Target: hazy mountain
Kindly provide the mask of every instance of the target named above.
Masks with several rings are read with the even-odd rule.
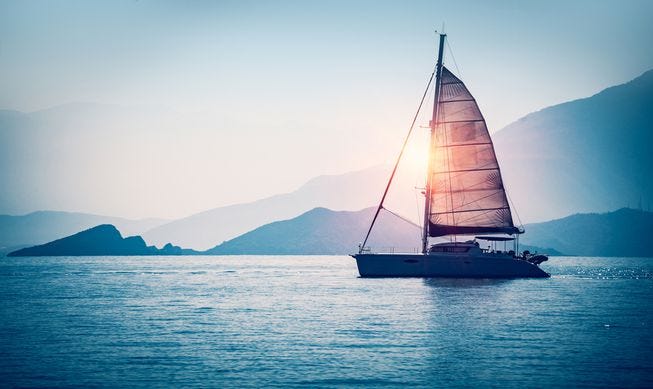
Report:
[[[642,205],[645,209],[653,204],[653,153],[650,148],[653,143],[653,117],[650,112],[653,105],[653,69],[625,84],[609,88],[591,97],[553,106],[528,115],[506,127],[493,136],[505,183],[523,221],[547,220],[581,212],[604,212],[622,207]]]
[[[621,209],[613,212],[601,214],[578,214],[551,221],[526,225],[526,233],[520,238],[521,250],[527,249],[557,255],[608,256],[632,256],[653,257],[653,247],[647,240],[637,238],[653,230],[653,213],[630,209]],[[267,224],[208,250],[206,254],[278,254],[349,254],[355,251],[368,227],[375,208],[370,208],[356,212],[336,212],[322,208],[316,208],[293,219]],[[379,221],[372,234],[368,245],[374,248],[418,249],[420,242],[420,228],[383,211]]]
[[[24,112],[0,110],[0,183],[0,214],[21,214],[36,210],[55,210],[60,209],[89,210],[93,213],[110,214],[126,214],[118,210],[137,203],[146,215],[158,215],[147,208],[163,195],[153,196],[153,184],[159,184],[159,176],[164,176],[168,181],[179,174],[179,170],[169,169],[166,161],[174,160],[176,155],[170,144],[183,145],[170,130],[179,120],[174,113],[162,108],[143,106],[134,107],[108,104],[80,103],[72,103],[33,112]],[[125,188],[136,187],[140,190],[126,193]],[[151,198],[149,202],[139,200],[144,197]]]
[[[161,249],[146,245],[145,241],[139,236],[123,238],[116,228],[110,225],[101,225],[43,245],[21,249],[9,255],[14,256],[101,255],[187,255],[198,254],[221,255],[285,255],[289,254],[306,255],[318,254],[329,255],[341,255],[354,253],[369,227],[375,208],[368,208],[358,212],[328,210],[324,208],[316,208],[297,217],[264,225],[201,253],[168,244]],[[653,257],[653,247],[644,239],[637,238],[653,230],[653,213],[625,208],[613,212],[601,214],[579,214],[547,222],[526,225],[527,233],[521,237],[522,248],[558,256],[561,252],[567,255],[598,256],[630,256]],[[413,252],[418,249],[420,242],[420,228],[383,210],[367,244],[375,249]]]
[[[0,252],[4,248],[18,246],[36,245],[52,241],[100,224],[112,224],[116,226],[127,235],[137,235],[167,221],[162,219],[150,219],[134,220],[89,214],[48,211],[40,211],[21,216],[0,215]]]
[[[567,255],[594,256],[653,257],[653,247],[646,237],[653,229],[653,213],[637,210],[624,208],[613,212],[598,214],[577,214],[563,218],[546,222],[526,225],[526,233],[521,237],[520,242],[541,247],[552,247]]]
[[[112,225],[104,224],[82,231],[70,236],[41,245],[25,248],[9,253],[8,256],[89,256],[112,255],[180,255],[191,252],[169,244],[160,249],[152,246],[147,246],[144,240],[139,236],[134,236],[123,238],[119,231]]]
[[[641,204],[646,208],[653,200],[653,176],[647,169],[653,165],[653,154],[648,150],[653,141],[653,123],[649,111],[653,103],[653,71],[649,71],[631,82],[607,89],[591,97],[553,106],[528,115],[500,131],[493,136],[504,179],[515,208],[523,222],[546,220],[580,212],[604,212],[624,206]],[[217,242],[232,238],[262,224],[295,216],[315,207],[345,210],[358,209],[376,204],[388,172],[378,168],[376,171],[363,171],[340,176],[320,177],[293,193],[276,196],[256,202],[215,209],[164,225],[143,235],[148,242],[159,244],[166,241],[197,248],[205,248]],[[402,202],[414,207],[415,201],[404,195]],[[414,183],[398,182],[395,186],[401,185],[411,187]]]
[[[316,172],[353,170],[344,165],[342,154],[373,149],[380,141],[361,142],[357,139],[348,139],[346,129],[313,128],[281,118],[275,124],[265,119],[266,115],[245,115],[211,109],[184,112],[160,106],[107,104],[78,102],[32,112],[0,110],[0,184],[0,214],[18,215],[38,210],[71,210],[80,212],[136,218],[155,216],[172,219],[191,215],[223,205],[252,202],[270,195],[289,192],[301,184],[300,177],[312,177]],[[325,138],[334,139],[334,143],[324,143]],[[352,209],[371,205],[376,201]],[[359,160],[365,160],[365,153]]]
[[[653,70],[628,83],[609,88],[594,96],[550,107],[531,114],[506,127],[493,136],[505,183],[522,222],[548,220],[580,212],[602,212],[628,205],[648,208],[653,202],[653,176],[648,169],[653,165],[653,154],[648,150],[653,142],[653,122],[649,110],[653,103]],[[44,201],[53,204],[63,204],[72,201],[82,209],[93,209],[107,199],[87,195],[98,188],[89,189],[89,177],[103,176],[101,192],[108,198],[127,203],[143,203],[135,197],[157,200],[161,195],[145,182],[137,193],[125,194],[122,188],[123,170],[160,171],[169,169],[160,164],[176,154],[169,141],[162,149],[157,139],[176,139],[177,133],[169,128],[180,118],[155,108],[135,108],[86,104],[71,104],[53,109],[26,114],[13,111],[0,111],[0,167],[0,181],[9,184],[0,186],[0,204],[9,209],[31,207]],[[129,234],[142,233],[148,243],[159,245],[170,242],[186,247],[206,249],[265,224],[294,217],[316,207],[352,211],[377,204],[388,174],[388,167],[377,167],[347,174],[317,177],[293,192],[274,196],[257,201],[216,208],[158,226],[158,219],[134,228],[117,219],[89,216],[91,220],[70,222],[43,221],[39,212],[21,217],[0,216],[0,247],[42,243],[102,223],[114,224]],[[405,207],[390,207],[413,217],[416,199],[412,187],[423,185],[423,180],[398,181],[394,187],[408,188],[408,195],[395,202]],[[176,185],[175,178],[188,173],[183,161],[173,162],[178,171],[171,170],[167,182],[187,189],[177,201],[192,203],[188,194],[198,190],[192,186]],[[147,166],[131,166],[116,155],[116,150],[133,155],[152,155]],[[93,128],[93,133],[81,131],[84,127]],[[195,144],[186,144],[186,148],[197,148]],[[91,143],[92,148],[78,147]]]
[[[276,255],[293,254],[350,254],[356,252],[357,248],[368,228],[375,209],[370,208],[355,212],[345,211],[334,211],[323,208],[316,208],[292,219],[270,223],[219,245],[207,251],[206,254],[224,255],[235,254],[272,254]],[[399,250],[414,250],[420,246],[420,228],[386,212],[382,212],[367,245],[376,248],[384,247],[388,248],[393,247]]]
[[[388,175],[388,168],[379,166],[370,169],[339,175],[320,176],[311,180],[294,192],[274,196],[250,203],[239,204],[213,209],[159,226],[142,235],[147,242],[158,245],[164,242],[172,242],[179,245],[196,249],[208,249],[216,244],[235,237],[267,223],[291,218],[316,207],[325,207],[337,210],[358,210],[372,205],[378,202],[384,183]]]

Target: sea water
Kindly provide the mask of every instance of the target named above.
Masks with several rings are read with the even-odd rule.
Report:
[[[389,387],[409,385],[420,387],[653,387],[653,258],[584,258],[554,257],[541,266],[553,275],[551,279],[478,280],[460,279],[359,279],[354,260],[343,256],[207,256],[203,257],[76,257],[0,258],[0,385],[26,387],[272,387]]]

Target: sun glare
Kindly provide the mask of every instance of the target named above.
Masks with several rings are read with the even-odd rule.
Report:
[[[428,161],[428,148],[426,143],[418,142],[413,141],[407,145],[403,155],[400,168],[410,175],[421,175],[425,174]]]

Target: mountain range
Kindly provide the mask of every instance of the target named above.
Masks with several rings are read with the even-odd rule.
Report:
[[[217,243],[234,238],[264,224],[297,216],[316,207],[324,207],[336,210],[359,210],[369,206],[378,201],[379,194],[390,170],[382,165],[363,170],[340,175],[319,176],[311,180],[293,192],[273,196],[253,202],[220,207],[161,225],[150,230],[143,234],[144,239],[150,243],[157,245],[170,242],[186,247],[203,250],[213,247]]]
[[[121,233],[113,225],[103,224],[51,242],[41,245],[19,249],[8,254],[8,256],[99,256],[110,255],[114,256],[121,255],[175,255],[194,254],[193,250],[184,250],[179,247],[168,244],[161,249],[151,246],[147,246],[144,240],[139,236],[122,237]]]
[[[156,107],[140,106],[126,106],[90,103],[70,103],[55,107],[32,112],[0,110],[0,200],[0,212],[4,214],[25,214],[33,210],[91,210],[93,214],[115,215],[120,207],[111,207],[109,203],[130,204],[144,196],[150,198],[150,202],[142,201],[143,215],[155,215],[146,208],[157,201],[161,194],[153,193],[152,185],[164,171],[168,182],[178,173],[170,164],[177,163],[175,149],[169,146],[174,138],[176,147],[184,147],[184,140],[175,139],[170,129],[179,120],[173,111]],[[135,193],[126,193],[124,188],[136,185],[140,189]],[[134,156],[145,156],[140,164],[134,164]]]
[[[526,233],[520,237],[520,248],[555,255],[592,256],[653,257],[653,246],[645,240],[635,238],[646,232],[653,231],[653,213],[640,210],[624,208],[616,211],[604,213],[578,214],[542,223],[529,224],[525,226]],[[292,219],[270,223],[219,245],[205,252],[212,255],[255,254],[281,255],[290,254],[351,254],[364,237],[375,208],[370,208],[356,212],[336,212],[322,208],[317,208]],[[421,232],[420,227],[386,212],[382,211],[366,246],[382,251],[416,252],[419,248]]]
[[[163,219],[150,219],[134,220],[105,216],[80,213],[45,211],[40,211],[20,216],[0,215],[0,253],[10,251],[15,248],[45,243],[101,224],[108,224],[115,225],[119,230],[128,235],[138,235],[167,221]]]
[[[161,249],[146,245],[140,236],[123,238],[114,226],[101,225],[43,245],[23,249],[13,252],[9,256],[68,255],[255,255],[344,255],[354,253],[366,232],[376,208],[370,208],[355,212],[329,210],[325,208],[316,208],[292,219],[270,223],[221,244],[204,252],[183,249],[168,244]],[[653,213],[626,208],[603,214],[578,214],[556,220],[526,226],[526,234],[521,237],[522,249],[556,255],[560,254],[586,256],[653,257],[653,247],[644,239],[635,238],[653,229]],[[420,242],[420,227],[384,211],[379,218],[366,245],[376,251],[417,252]]]
[[[596,256],[653,257],[653,246],[644,236],[653,230],[653,213],[634,209],[624,208],[616,211],[604,213],[576,214],[563,218],[541,223],[530,224],[526,226],[526,234],[520,239],[521,243],[542,247],[551,247],[567,255]]]
[[[649,150],[653,140],[653,123],[649,111],[653,103],[653,71],[649,71],[629,82],[606,89],[596,95],[546,108],[528,115],[494,134],[493,138],[507,189],[519,220],[525,223],[555,219],[578,213],[606,212],[626,206],[638,206],[647,210],[653,200],[653,177],[648,169],[653,163],[653,154]],[[231,241],[268,223],[294,218],[316,207],[345,211],[353,211],[374,205],[378,200],[389,172],[387,165],[339,175],[317,177],[293,192],[269,197],[262,200],[216,208],[171,221],[152,219],[135,221],[84,214],[52,212],[39,212],[23,216],[0,216],[0,247],[38,244],[99,224],[107,223],[114,224],[129,234],[141,234],[149,244],[163,245],[168,242],[185,247],[204,250],[226,241]],[[41,112],[27,116],[9,111],[1,111],[0,122],[4,131],[0,160],[7,166],[36,164],[27,170],[35,173],[29,177],[18,177],[4,168],[2,182],[32,182],[34,186],[22,196],[27,197],[41,193],[55,198],[60,195],[43,193],[40,188],[49,186],[47,171],[40,170],[41,165],[73,166],[71,160],[54,156],[46,161],[33,161],[18,151],[32,147],[19,138],[6,138],[7,134],[20,133],[25,125],[48,142],[39,145],[41,154],[50,155],[47,147],[61,148],[67,133],[54,134],[46,129],[43,121],[54,120],[62,129],[79,107],[72,106],[68,111]],[[108,116],[112,113],[95,106],[100,112],[87,112],[90,108],[85,106],[75,123],[83,123],[86,117]],[[399,182],[394,185],[408,187],[408,194],[400,202],[415,205],[414,182]],[[14,185],[5,185],[0,194],[10,202],[21,197],[17,194],[8,192]],[[556,248],[565,253],[574,252],[545,242],[538,242],[539,246]],[[129,130],[121,131],[121,139],[128,136]],[[158,111],[147,115],[157,117]],[[171,119],[161,115],[161,121]],[[70,189],[76,185],[71,180]]]
[[[299,254],[343,255],[353,253],[363,239],[375,212],[375,208],[368,208],[358,212],[344,211],[334,211],[324,208],[316,208],[291,219],[269,223],[208,250],[205,254],[218,255],[243,254],[263,255],[272,254],[276,255]],[[412,252],[418,249],[421,231],[420,227],[383,211],[379,216],[374,229],[366,246],[393,248],[397,250]]]
[[[604,212],[624,207],[641,207],[647,210],[653,203],[653,175],[650,170],[653,165],[653,118],[650,111],[653,106],[653,69],[625,84],[608,88],[593,96],[549,107],[530,114],[504,128],[493,136],[497,156],[501,165],[504,182],[522,219],[529,222],[550,220],[577,213]]]
[[[317,255],[343,255],[355,252],[368,227],[375,210],[370,208],[355,212],[329,210],[325,208],[315,208],[292,219],[270,223],[253,230],[204,252],[185,249],[167,244],[161,249],[146,245],[141,236],[132,236],[124,239],[114,225],[100,225],[45,244],[25,248],[9,253],[9,256],[141,255],[193,255],[197,254],[218,255],[239,255],[243,254],[266,255],[285,255],[290,254]],[[411,251],[415,250],[419,242],[420,227],[391,214],[381,213],[368,244],[377,248],[381,245]]]
[[[653,69],[625,84],[608,88],[593,96],[553,106],[528,115],[494,134],[493,138],[507,188],[517,215],[522,222],[545,221],[581,212],[606,212],[626,206],[647,206],[653,202],[653,178],[648,169],[653,163],[653,154],[649,149],[653,141],[653,123],[649,111],[653,103]],[[214,209],[160,226],[144,234],[146,241],[158,244],[170,241],[180,245],[203,249],[216,242],[229,239],[265,223],[298,215],[314,207],[323,207],[340,210],[355,210],[376,204],[389,174],[388,167],[378,167],[338,176],[318,177],[293,193],[276,196],[255,202]],[[414,184],[405,180],[394,185],[408,187],[399,195],[400,201],[414,206]]]

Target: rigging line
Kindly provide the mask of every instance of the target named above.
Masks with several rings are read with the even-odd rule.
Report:
[[[457,71],[458,76],[461,78],[462,78],[462,74],[455,59],[455,57],[453,54],[453,52],[449,43],[449,40],[447,40],[446,43],[452,58]]]
[[[442,196],[437,196],[433,198],[436,200],[440,200],[445,199],[446,202],[446,197],[451,193],[463,192],[466,190],[465,189],[472,188],[478,185],[487,183],[485,182],[487,181],[483,181],[476,184],[474,184],[468,187],[458,191],[454,191],[450,189],[450,191],[449,192],[445,192]],[[503,184],[502,182],[502,186],[498,188],[487,188],[484,190],[496,190],[494,191],[500,190],[504,188]],[[464,174],[458,174],[451,177],[456,178],[463,175]],[[468,204],[463,204],[463,206],[466,205],[470,205]]]
[[[482,213],[475,215],[473,215],[465,219],[463,219],[462,223],[466,223],[473,220],[483,217],[492,212],[496,211],[496,209],[488,209],[490,210],[480,211]]]
[[[452,110],[455,108],[449,109],[452,116],[469,111],[474,110],[474,107],[470,106],[464,106],[459,108],[455,111]],[[448,123],[457,122],[471,122],[484,121],[484,119],[463,119],[455,121],[451,121]],[[456,101],[443,101],[440,103],[457,103],[462,101],[460,100]],[[475,104],[476,102],[475,98],[471,100],[468,101],[473,101]]]
[[[421,219],[419,201],[418,192],[416,189],[414,192],[416,203],[417,218],[419,227],[420,227],[420,232],[422,229],[423,228]],[[420,237],[421,239],[421,235],[420,233]]]
[[[391,214],[408,223],[412,225],[416,226],[418,225],[406,217],[403,216],[390,210],[390,209],[383,207],[384,210]]]
[[[457,147],[476,146],[484,146],[492,144],[488,142],[480,142],[474,143],[468,142],[470,143],[457,143],[459,144],[454,143],[443,145],[437,146],[440,148],[450,148]]]
[[[480,188],[475,188],[479,186],[486,183],[485,181],[481,182],[478,182],[474,184],[470,185],[466,187],[462,187],[461,189],[451,190],[448,192],[453,194],[460,193],[470,192],[495,191],[500,189],[502,188],[486,188],[488,187]],[[438,197],[437,199],[442,199],[442,197]]]
[[[458,100],[444,100],[440,102],[443,103],[450,103],[467,102],[476,102],[476,100],[474,99],[460,99]],[[455,83],[446,83],[444,84],[441,85],[448,85],[453,84]]]
[[[490,167],[493,165],[497,165],[495,161],[490,161],[478,166],[474,169],[470,169],[456,170],[448,173],[458,173],[453,175],[452,178],[457,178],[465,175],[468,173],[483,171],[498,170],[498,167]],[[432,173],[435,175],[447,173],[447,171],[437,171]]]
[[[500,189],[495,189],[494,192],[482,197],[478,198],[466,203],[463,203],[457,207],[452,209],[452,212],[461,212],[460,210],[463,208],[478,202],[497,195],[498,194],[500,194]]]
[[[480,214],[474,215],[465,219],[464,218],[462,222],[459,223],[467,223],[481,217],[483,217],[492,212],[494,212],[501,209],[505,209],[506,208],[502,208],[498,209],[492,209],[486,210]],[[482,226],[480,227],[486,228],[492,226]],[[510,228],[508,227],[497,227],[500,228]],[[471,226],[466,226],[469,227]]]
[[[447,148],[443,151],[445,151],[446,163],[448,172],[448,176],[449,190],[444,194],[447,195],[448,193],[451,207],[451,213],[447,213],[447,222],[451,216],[451,225],[456,225],[454,214],[453,196],[451,193],[452,188],[451,167],[450,158],[451,160],[451,149]],[[447,135],[446,126],[442,133],[444,140],[445,144],[449,144]],[[444,110],[439,113],[443,119],[446,117]],[[457,237],[455,234],[453,237],[453,241],[457,241]],[[446,198],[445,200],[445,211],[446,209]],[[445,123],[445,120],[441,121]],[[446,188],[446,182],[445,185]],[[428,200],[431,201],[431,199]]]
[[[524,226],[519,215],[515,206],[508,192],[507,187],[506,189],[504,185],[504,191],[508,200],[510,204],[510,209],[514,211],[520,226],[523,231],[524,227]]]
[[[456,190],[452,190],[449,192],[454,193],[456,193],[468,191],[482,191],[499,190],[503,188],[503,185],[499,187],[495,187],[475,188],[481,185],[488,184],[489,180],[487,179],[483,179],[482,181],[478,181],[475,183],[461,189]],[[444,196],[440,197],[435,197],[435,199],[439,199],[440,200],[444,198]]]
[[[453,141],[452,143],[439,145],[436,147],[448,147],[456,145],[464,146],[476,143],[490,144],[491,139],[484,141],[483,140],[489,138],[483,134],[478,134],[479,130],[474,129],[477,133],[473,137],[467,138],[463,140],[457,141]],[[446,126],[450,123],[443,123],[446,131],[450,132],[461,128],[465,128],[469,129],[470,126],[463,126],[465,125],[457,126]]]
[[[414,188],[413,192],[415,196],[415,202],[417,214],[417,219],[416,217],[418,228],[419,226],[418,240],[422,238],[422,232],[423,228],[422,223],[420,216],[420,210],[418,194],[418,189],[421,193],[421,191],[418,187],[417,182],[417,178],[415,178],[415,181]]]
[[[504,210],[508,208],[506,207],[494,207],[492,208],[472,209],[457,211],[456,213],[467,213],[474,212],[489,211],[493,211]],[[438,212],[440,213],[436,213],[433,215],[442,215],[451,212]]]
[[[447,121],[440,122],[437,124],[443,124],[462,123],[481,122],[485,122],[485,120],[483,119],[472,120],[468,119],[463,119],[465,120],[461,120]],[[460,110],[458,113],[461,112]]]
[[[384,202],[394,177],[413,129],[420,112],[434,76],[435,74],[435,70],[430,76],[428,83],[413,119],[407,135],[405,139],[393,169],[386,187],[376,211],[371,224],[368,230],[364,240],[358,252],[362,253],[373,227],[378,217],[380,211],[383,207]]]
[[[453,187],[452,185],[451,168],[451,160],[450,149],[446,149],[445,153],[448,172],[449,189],[449,193],[452,213],[454,208],[453,201],[453,196],[451,195],[451,191]],[[449,144],[446,128],[443,132],[445,144]],[[453,212],[451,215],[452,221],[452,225],[456,225],[455,220]],[[443,120],[446,115],[443,109],[441,113]]]
[[[498,170],[498,168],[496,167],[481,167],[477,168],[471,169],[456,170],[450,171],[452,170],[442,171],[437,171],[432,174],[436,175],[442,174],[461,173],[466,173],[482,171]],[[488,164],[481,166],[490,166],[489,162]]]

